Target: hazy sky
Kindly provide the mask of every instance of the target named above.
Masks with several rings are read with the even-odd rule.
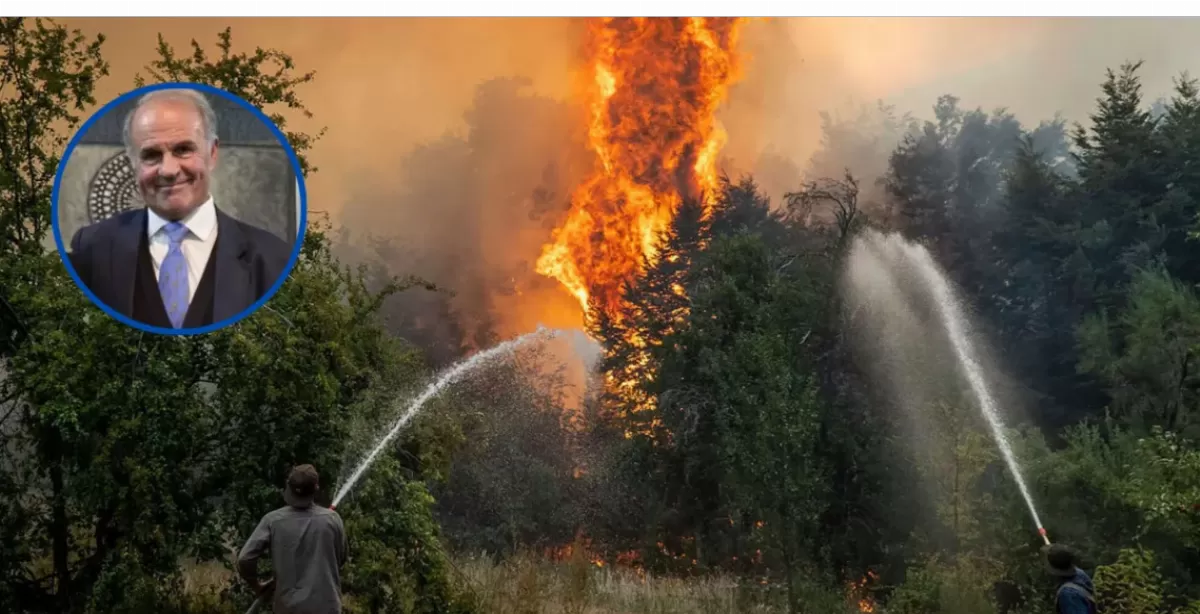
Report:
[[[545,193],[551,210],[563,210],[591,163],[579,144],[587,119],[577,106],[565,105],[579,76],[582,22],[562,19],[254,19],[70,20],[85,32],[107,34],[105,53],[113,69],[97,96],[104,101],[131,88],[134,73],[152,59],[158,32],[183,55],[194,37],[211,50],[219,32],[230,25],[238,51],[262,46],[290,52],[301,71],[317,70],[316,81],[298,92],[315,115],[315,124],[293,124],[292,128],[329,128],[310,158],[321,170],[308,180],[310,210],[330,212],[355,234],[347,249],[371,250],[362,232],[389,237],[398,250],[382,257],[396,274],[415,273],[455,291],[453,306],[464,329],[492,320],[495,332],[506,335],[531,330],[537,323],[575,327],[582,320],[577,303],[555,283],[534,273],[534,265],[556,220],[535,196]],[[1200,75],[1200,20],[892,19],[753,20],[744,30],[739,49],[745,69],[721,116],[730,137],[724,154],[734,161],[727,171],[757,170],[760,183],[773,197],[797,186],[802,177],[774,158],[774,166],[754,169],[764,149],[785,156],[801,169],[821,141],[819,111],[885,101],[925,118],[939,94],[955,93],[967,107],[1007,107],[1029,124],[1058,113],[1084,120],[1098,95],[1105,69],[1129,60],[1146,60],[1142,73],[1149,101],[1169,92],[1172,76],[1189,69]],[[527,76],[533,83],[528,94],[492,87],[475,104],[478,85],[495,77]],[[407,313],[422,313],[428,296],[418,293],[403,299],[414,303]],[[466,112],[475,131],[467,134]],[[845,161],[857,167],[872,161]]]
[[[1188,69],[1200,75],[1200,19],[967,19],[844,18],[824,19],[755,20],[745,30],[741,47],[748,56],[744,78],[734,89],[725,115],[730,132],[729,154],[744,160],[769,146],[803,163],[819,141],[817,111],[880,98],[925,116],[939,94],[954,93],[968,106],[1007,107],[1031,123],[1060,112],[1083,120],[1098,95],[1105,68],[1130,60],[1146,60],[1143,76],[1149,99],[1169,91],[1171,78]],[[113,75],[100,87],[102,100],[128,88],[133,75],[152,55],[158,32],[180,49],[194,37],[210,47],[220,29],[232,25],[235,45],[246,51],[257,45],[291,52],[300,68],[318,71],[317,81],[300,92],[328,134],[312,156],[322,170],[309,184],[314,208],[340,209],[344,183],[387,172],[391,164],[414,146],[463,129],[463,113],[470,107],[475,85],[493,76],[530,76],[538,93],[566,97],[579,46],[579,22],[561,19],[79,19],[66,22],[89,33],[104,32]]]

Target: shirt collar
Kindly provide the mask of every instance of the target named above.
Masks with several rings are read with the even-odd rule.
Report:
[[[189,231],[193,235],[203,241],[209,238],[216,227],[216,214],[214,201],[212,196],[180,221]],[[147,206],[146,210],[148,217],[147,236],[152,239],[168,222]]]

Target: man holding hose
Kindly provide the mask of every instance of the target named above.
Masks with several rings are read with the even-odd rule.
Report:
[[[1060,614],[1096,614],[1098,610],[1091,578],[1082,570],[1077,567],[1076,556],[1072,550],[1060,544],[1054,544],[1045,549],[1050,573],[1057,578],[1058,584],[1055,595],[1055,613]]]
[[[286,505],[265,515],[241,551],[238,562],[239,573],[261,597],[273,590],[273,611],[277,614],[339,614],[341,610],[340,589],[340,571],[347,558],[347,544],[343,522],[339,515],[330,509],[314,505],[313,500],[319,488],[319,475],[312,465],[305,464],[292,468],[283,495]],[[269,550],[274,578],[264,584],[258,576],[258,559]]]

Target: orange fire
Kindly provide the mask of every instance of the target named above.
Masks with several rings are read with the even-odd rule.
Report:
[[[867,613],[872,613],[876,611],[876,606],[875,601],[870,592],[870,585],[878,580],[878,575],[873,571],[868,571],[866,575],[856,582],[853,581],[848,584],[848,597],[857,607],[860,612]]]
[[[587,315],[593,304],[609,314],[615,314],[623,284],[641,274],[644,262],[654,262],[658,235],[667,228],[684,198],[695,198],[707,205],[718,184],[717,158],[726,136],[715,115],[737,73],[736,42],[741,18],[608,18],[589,23],[586,49],[591,79],[587,89],[589,115],[589,147],[597,156],[597,169],[574,193],[569,213],[541,254],[536,269],[541,274],[557,279],[579,300]]]

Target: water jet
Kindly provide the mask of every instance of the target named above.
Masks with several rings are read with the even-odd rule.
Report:
[[[883,310],[867,310],[868,314],[878,314],[897,319],[909,314],[908,326],[926,326],[910,314],[914,313],[914,292],[931,301],[939,325],[948,340],[957,370],[968,386],[976,406],[981,413],[1008,469],[1015,481],[1041,538],[1049,545],[1049,540],[1004,429],[999,406],[989,386],[961,303],[944,274],[925,247],[907,240],[897,234],[885,234],[870,229],[856,237],[847,262],[846,277],[850,290],[860,298],[869,297],[885,304]],[[896,369],[899,362],[893,362],[884,368]],[[924,330],[923,340],[928,338],[928,330]]]
[[[509,354],[522,345],[538,338],[552,338],[560,335],[561,331],[539,327],[535,331],[501,343],[471,356],[451,366],[438,375],[401,413],[399,417],[377,442],[366,456],[358,463],[348,479],[337,490],[330,506],[331,510],[335,509],[384,449],[425,405],[447,387],[468,373],[503,355]]]

